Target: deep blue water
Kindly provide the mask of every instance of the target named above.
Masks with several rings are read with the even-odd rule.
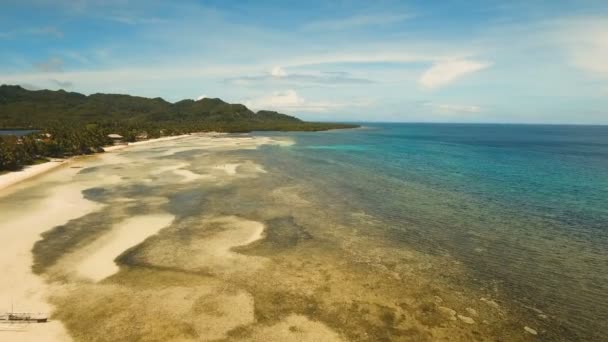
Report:
[[[370,124],[360,129],[313,133],[289,133],[296,143],[292,148],[268,154],[272,164],[300,179],[319,185],[327,197],[344,199],[353,210],[361,210],[383,221],[382,232],[387,238],[424,252],[451,256],[465,264],[480,287],[494,286],[514,302],[541,310],[556,319],[555,324],[565,331],[573,331],[580,336],[608,321],[608,126],[510,125],[468,124]],[[368,233],[378,234],[377,229]]]

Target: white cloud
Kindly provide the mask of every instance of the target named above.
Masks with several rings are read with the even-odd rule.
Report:
[[[410,14],[375,14],[371,15],[360,15],[343,18],[339,18],[310,22],[304,26],[304,30],[343,30],[371,26],[387,25],[397,23],[408,19],[413,16]]]
[[[199,96],[196,98],[196,101],[199,101],[203,99],[208,97],[208,96],[204,94]]]
[[[491,64],[482,62],[466,60],[462,59],[463,60],[449,60],[435,63],[433,66],[422,74],[419,80],[420,85],[425,88],[432,89],[444,86],[451,83],[464,76],[484,69],[490,66]]]
[[[350,106],[357,105],[361,106],[366,104],[362,102],[357,104],[351,103],[341,103],[325,101],[313,101],[306,99],[301,96],[293,89],[288,89],[290,90],[273,92],[272,94],[256,98],[243,101],[246,106],[254,110],[266,109],[287,112],[325,112]]]
[[[301,108],[305,106],[305,102],[304,98],[300,97],[295,90],[287,90],[285,91],[275,92],[270,95],[264,96],[258,98],[245,101],[245,105],[256,110],[264,109],[281,110],[287,110]]]
[[[423,105],[427,107],[430,107],[433,113],[438,114],[444,114],[448,115],[455,114],[467,114],[478,113],[482,111],[482,107],[475,105],[452,104],[440,103],[436,103],[430,102]]]
[[[580,19],[566,21],[562,23],[557,38],[559,44],[565,49],[571,64],[592,74],[603,76],[608,76],[608,18],[578,18]]]
[[[275,77],[279,78],[287,76],[287,72],[281,67],[280,66],[276,66],[272,68],[271,73],[272,76]]]
[[[315,65],[349,63],[347,64],[366,63],[404,63],[427,62],[445,60],[463,55],[467,55],[471,53],[459,53],[456,55],[449,54],[429,48],[423,53],[419,53],[417,49],[407,50],[397,50],[389,48],[377,47],[372,51],[357,49],[341,51],[336,53],[332,52],[309,55],[303,54],[298,55],[284,61],[285,65],[292,67],[297,67]]]

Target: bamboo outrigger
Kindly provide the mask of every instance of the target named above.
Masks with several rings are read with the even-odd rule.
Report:
[[[0,314],[0,322],[17,323],[44,323],[48,322],[48,317],[41,313],[21,313],[9,312],[11,313]]]

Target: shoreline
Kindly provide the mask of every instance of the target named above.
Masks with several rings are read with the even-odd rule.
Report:
[[[74,157],[52,159],[45,163],[25,166],[22,170],[15,171],[11,171],[5,174],[0,174],[0,191],[4,190],[12,186],[44,174],[53,170],[72,161],[79,156],[72,156]],[[118,145],[108,146],[103,147],[104,152],[102,153],[117,151],[132,146],[136,146],[155,142],[172,140],[186,137],[196,133],[187,134],[172,136],[168,136],[154,139],[150,139]]]
[[[67,158],[65,159],[52,159],[47,162],[40,164],[33,165],[29,165],[18,171],[12,171],[5,174],[0,175],[0,190],[3,190],[11,186],[22,182],[26,180],[34,178],[38,176],[46,173],[56,168],[69,162],[73,158]]]

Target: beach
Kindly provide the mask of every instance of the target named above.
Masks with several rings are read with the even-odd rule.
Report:
[[[26,167],[22,170],[10,172],[4,174],[0,174],[0,190],[8,187],[31,178],[38,176],[56,168],[62,165],[68,161],[64,159],[54,159],[47,162],[41,164],[31,165]]]
[[[502,339],[511,341],[558,340],[564,336],[573,341],[584,335],[588,341],[602,340],[593,328],[592,314],[602,318],[602,253],[589,242],[571,239],[559,230],[546,238],[550,226],[536,215],[522,216],[527,207],[512,208],[517,201],[488,202],[468,191],[482,191],[492,179],[468,181],[485,163],[458,165],[466,177],[450,172],[462,152],[470,158],[481,158],[478,147],[463,151],[462,145],[437,143],[423,149],[408,126],[389,126],[380,138],[378,129],[304,134],[275,133],[243,135],[197,134],[130,145],[103,153],[71,159],[50,170],[0,191],[0,241],[7,241],[0,253],[0,271],[8,276],[0,280],[0,311],[38,312],[48,313],[49,323],[29,324],[19,331],[7,331],[17,326],[0,324],[0,341],[224,340],[229,341],[376,341],[380,340],[461,341]],[[577,286],[565,273],[594,280],[594,285],[573,293]],[[574,315],[568,313],[582,305],[595,309]],[[394,142],[395,136],[411,138],[407,144]],[[361,144],[363,134],[378,145]],[[395,146],[384,154],[374,146]],[[454,148],[449,157],[435,152]],[[567,262],[563,261],[560,250],[569,250]],[[544,280],[531,282],[539,273]],[[585,210],[595,210],[593,201]]]
[[[0,174],[0,190],[7,188],[13,185],[26,180],[43,174],[69,162],[73,159],[52,159],[47,162],[39,164],[26,166],[23,170],[16,171]],[[103,147],[105,152],[110,152],[120,150],[132,146],[136,146],[150,143],[159,142],[182,138],[189,135],[179,135],[177,136],[172,136],[164,137],[129,143]]]

